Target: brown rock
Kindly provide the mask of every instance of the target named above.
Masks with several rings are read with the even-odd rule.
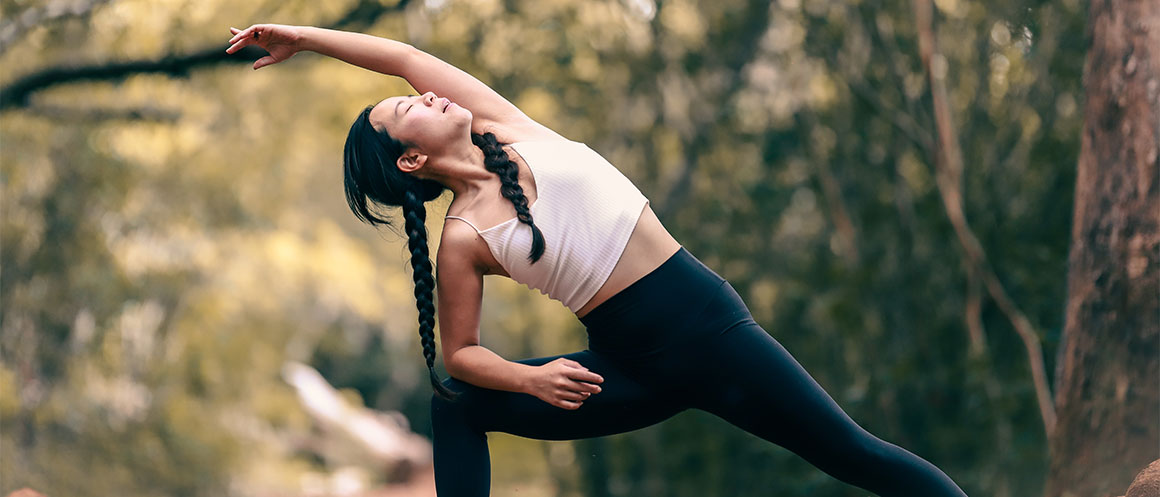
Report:
[[[1124,497],[1160,497],[1160,460],[1156,460],[1151,463],[1137,475],[1128,489]]]

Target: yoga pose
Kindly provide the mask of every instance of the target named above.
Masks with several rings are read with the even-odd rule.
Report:
[[[401,206],[411,255],[423,351],[435,392],[431,406],[436,487],[440,496],[488,496],[491,470],[486,433],[497,431],[535,439],[562,440],[611,435],[650,426],[689,408],[707,411],[748,432],[792,451],[833,477],[883,496],[965,496],[950,478],[926,460],[870,434],[853,421],[785,349],[754,321],[742,299],[728,282],[689,253],[665,229],[640,191],[599,153],[536,122],[478,79],[408,44],[367,35],[307,27],[261,24],[233,30],[229,53],[254,44],[270,53],[253,64],[255,69],[284,60],[307,49],[371,70],[405,78],[421,95],[389,97],[363,110],[351,127],[345,146],[345,192],[350,208],[359,219],[372,225],[392,223],[382,213],[385,206]],[[499,274],[535,288],[568,307],[587,328],[588,349],[568,354],[509,362],[480,344],[479,327],[484,275]],[[437,274],[433,275],[425,226],[426,204],[450,188],[453,194],[437,253]],[[434,294],[437,290],[444,365],[451,378],[441,382],[435,372]]]

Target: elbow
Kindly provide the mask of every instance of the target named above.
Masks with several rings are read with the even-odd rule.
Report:
[[[462,379],[461,371],[462,371],[461,365],[455,360],[454,355],[456,351],[444,352],[442,360],[446,371],[448,375],[457,379]]]
[[[417,54],[422,53],[422,51],[409,43],[399,42],[399,53],[403,62],[408,63],[412,61]]]
[[[443,362],[448,376],[457,379],[462,379],[458,369],[454,366],[452,362],[445,359]]]
[[[420,60],[423,55],[428,55],[420,49],[410,44],[400,42],[402,44],[398,60],[399,66],[398,75],[406,79],[410,70],[416,67],[416,62]]]

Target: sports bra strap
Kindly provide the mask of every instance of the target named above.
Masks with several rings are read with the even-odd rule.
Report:
[[[474,224],[467,220],[461,217],[447,215],[449,216],[445,216],[445,219],[457,219],[465,222],[471,226],[478,233],[481,231],[477,228],[476,228]]]

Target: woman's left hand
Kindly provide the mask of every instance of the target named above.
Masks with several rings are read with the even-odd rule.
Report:
[[[246,46],[253,45],[261,47],[270,54],[255,61],[253,68],[257,69],[286,60],[302,49],[301,45],[302,37],[302,27],[273,24],[255,24],[243,30],[231,27],[230,31],[233,36],[228,42],[232,45],[225,51],[232,54]]]

